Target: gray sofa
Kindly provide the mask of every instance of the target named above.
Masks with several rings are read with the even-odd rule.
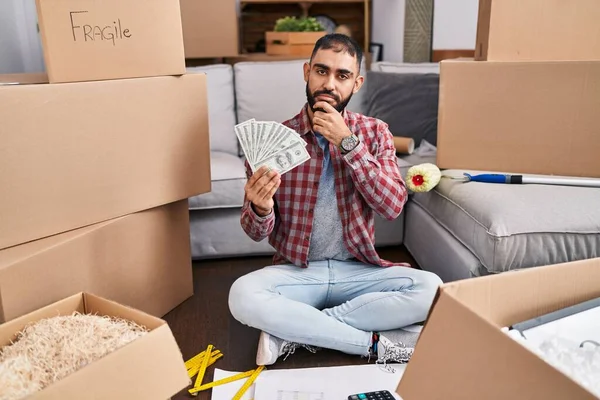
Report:
[[[401,216],[395,221],[376,220],[376,244],[380,246],[404,244],[421,268],[437,273],[444,281],[448,281],[600,256],[600,189],[535,185],[498,185],[460,182],[444,179],[432,192],[412,194]],[[211,150],[212,192],[189,199],[193,259],[273,254],[273,250],[266,240],[257,244],[245,236],[239,224],[245,178],[242,158],[233,129],[234,124],[251,118],[282,121],[296,114],[306,99],[301,71],[302,61],[280,62],[258,62],[191,68],[189,72],[207,72],[208,78]],[[439,76],[439,64],[398,64],[381,62],[373,64],[368,72],[365,86],[351,101],[349,109],[384,119],[396,136],[413,136],[418,146],[422,138],[435,145],[437,95],[435,84]],[[424,157],[415,154],[398,158],[398,162],[404,175],[410,166],[426,162],[435,162],[435,155]],[[464,171],[444,171],[444,173],[461,175]]]
[[[235,124],[253,118],[281,122],[297,114],[306,100],[302,68],[304,61],[242,62],[232,65],[224,64],[188,68],[188,73],[207,73],[211,160],[212,191],[189,199],[192,256],[194,260],[238,256],[271,255],[274,251],[266,240],[257,243],[248,238],[241,228],[239,219],[243,200],[245,183],[244,158],[237,141],[234,130]],[[403,243],[404,225],[404,214],[392,222],[376,216],[376,242],[378,246],[396,245]],[[362,112],[364,95],[362,90],[352,98],[348,108],[354,111]]]

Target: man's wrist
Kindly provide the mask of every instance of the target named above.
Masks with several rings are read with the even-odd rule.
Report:
[[[347,154],[351,152],[357,147],[360,142],[359,137],[351,133],[350,134],[344,137],[341,141],[338,147],[343,155]]]
[[[251,202],[251,208],[253,209],[254,213],[261,217],[265,217],[269,215],[272,211],[272,209],[268,209],[260,207]]]

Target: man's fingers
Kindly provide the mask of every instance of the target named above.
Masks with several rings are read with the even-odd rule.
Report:
[[[317,101],[314,106],[315,108],[319,108],[325,110],[326,113],[334,112],[338,112],[337,111],[329,102],[325,101]]]
[[[280,183],[279,179],[269,190],[266,194],[264,198],[268,199],[272,198],[279,187]]]
[[[265,200],[272,198],[280,183],[280,179],[276,179],[269,181],[269,183],[263,187],[262,191],[261,189],[262,195],[262,199]]]
[[[271,171],[262,177],[255,185],[254,190],[258,198],[263,198],[269,190],[271,184],[277,181],[280,179],[276,171]]]
[[[253,174],[248,182],[249,187],[252,187],[256,185],[260,180],[269,179],[276,175],[274,170],[273,172],[269,166],[263,165]]]

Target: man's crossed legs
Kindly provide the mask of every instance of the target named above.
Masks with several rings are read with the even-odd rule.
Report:
[[[332,349],[351,354],[384,358],[384,361],[403,362],[397,358],[406,357],[406,348],[378,333],[405,327],[425,320],[438,287],[442,282],[438,276],[432,273],[408,267],[382,267],[369,265],[354,261],[330,261],[311,262],[308,268],[286,265],[269,266],[240,277],[232,286],[229,295],[229,307],[234,318],[244,324],[262,331],[257,357],[257,365],[270,365],[286,351],[292,351],[299,345]]]

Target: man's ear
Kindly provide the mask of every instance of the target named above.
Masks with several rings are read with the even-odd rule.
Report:
[[[353,94],[357,93],[360,89],[362,86],[364,82],[364,77],[361,75],[359,75],[356,80],[354,86],[353,90]]]
[[[307,62],[305,62],[303,66],[304,78],[305,82],[308,82],[308,80],[310,72],[310,64]]]

